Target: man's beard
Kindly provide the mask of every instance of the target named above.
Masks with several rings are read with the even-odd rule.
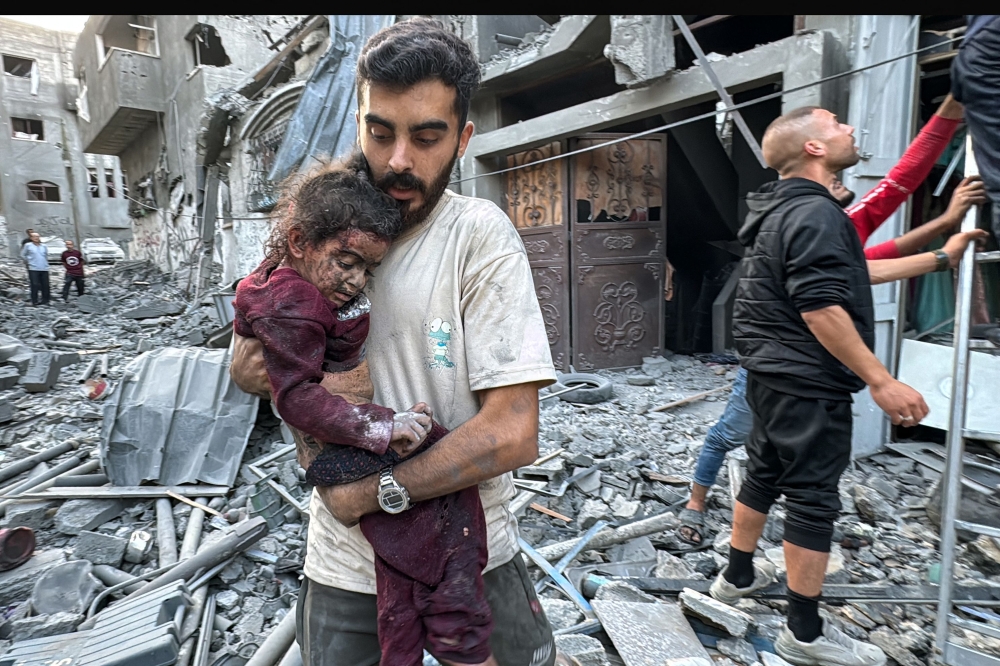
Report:
[[[404,229],[411,228],[423,222],[438,203],[449,183],[454,166],[458,158],[458,150],[456,146],[455,153],[444,170],[439,174],[429,186],[422,180],[408,172],[398,174],[390,170],[375,182],[376,186],[384,192],[388,192],[390,188],[417,190],[422,195],[423,204],[414,209],[410,209],[411,201],[396,201],[400,209],[402,225]]]
[[[844,194],[837,199],[842,208],[848,208],[852,204],[856,197],[856,193],[854,191],[844,188]]]

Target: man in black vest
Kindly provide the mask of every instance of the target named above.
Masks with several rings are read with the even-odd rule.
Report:
[[[781,178],[747,197],[750,211],[738,239],[750,248],[742,264],[734,314],[734,338],[744,367],[748,370],[747,396],[755,424],[747,442],[748,472],[736,502],[729,565],[712,585],[711,595],[729,604],[773,581],[773,568],[752,561],[771,504],[784,493],[787,505],[784,547],[788,578],[788,623],[775,645],[780,656],[795,665],[881,666],[887,659],[879,648],[850,638],[819,617],[818,604],[828,560],[834,521],[840,509],[838,482],[851,457],[852,394],[869,385],[873,399],[896,423],[917,424],[929,411],[920,393],[894,379],[874,354],[874,318],[869,271],[860,241],[843,209],[827,190],[837,173],[859,161],[852,127],[839,122],[834,114],[816,107],[803,107],[780,117],[769,126],[763,140],[764,157]]]

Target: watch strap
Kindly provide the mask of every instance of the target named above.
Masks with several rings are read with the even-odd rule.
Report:
[[[939,249],[934,251],[934,255],[936,260],[936,272],[942,272],[950,268],[950,258],[948,254],[942,250]]]

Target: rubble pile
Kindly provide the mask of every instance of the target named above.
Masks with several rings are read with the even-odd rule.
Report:
[[[106,407],[129,362],[145,351],[199,344],[225,323],[211,294],[193,305],[186,297],[187,279],[163,274],[145,262],[124,262],[88,277],[88,296],[46,308],[26,305],[22,268],[12,263],[0,267],[0,512],[0,624],[0,653],[24,641],[71,635],[93,641],[111,613],[145,598],[168,605],[184,596],[174,586],[182,579],[194,588],[181,635],[181,651],[208,650],[208,662],[251,657],[269,639],[286,650],[305,552],[309,492],[290,437],[266,402],[261,404],[234,483],[184,493],[184,487],[136,486],[145,496],[116,495],[99,452]],[[641,369],[599,373],[589,399],[551,387],[542,391],[539,461],[515,473],[519,493],[512,503],[520,522],[525,554],[561,649],[582,664],[636,664],[651,649],[684,655],[690,664],[781,664],[771,652],[785,615],[781,593],[724,607],[706,595],[709,583],[725,565],[734,494],[742,479],[746,453],[732,451],[709,498],[704,546],[695,548],[677,539],[676,528],[704,436],[722,414],[736,367],[732,356],[649,358]],[[852,464],[841,484],[843,515],[836,527],[823,614],[847,633],[881,646],[898,665],[923,664],[929,660],[936,612],[933,603],[896,603],[886,596],[842,604],[837,585],[869,586],[871,590],[930,588],[940,578],[934,508],[939,472],[892,450]],[[982,537],[962,543],[956,572],[958,585],[1000,590],[1000,542]],[[784,512],[779,502],[768,521],[758,555],[772,564],[783,580],[782,536]],[[961,642],[1000,655],[1000,641],[955,629]],[[17,561],[18,527],[33,531],[34,555]],[[556,581],[536,565],[569,557]],[[79,381],[88,369],[107,385],[100,390]],[[985,608],[978,619],[1000,620]],[[158,592],[135,596],[147,584]]]

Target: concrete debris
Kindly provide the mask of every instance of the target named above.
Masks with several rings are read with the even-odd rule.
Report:
[[[9,506],[5,514],[4,525],[11,528],[21,526],[28,527],[34,530],[40,530],[53,524],[52,516],[55,506],[53,502],[43,502],[31,502],[17,503]]]
[[[0,606],[8,606],[16,603],[25,602],[31,594],[39,578],[47,571],[65,562],[66,558],[65,553],[61,550],[39,550],[23,565],[9,571],[0,573]]]
[[[600,586],[595,596],[595,600],[633,603],[658,603],[658,599],[623,581],[611,581]]]
[[[681,592],[679,598],[683,609],[710,624],[725,629],[732,637],[743,637],[755,622],[753,617],[747,613],[722,603],[709,596],[688,588]]]
[[[549,598],[541,598],[540,602],[547,618],[554,631],[571,627],[576,625],[582,621],[584,616],[578,605],[568,600]]]
[[[67,535],[78,535],[82,532],[98,527],[118,516],[124,507],[121,501],[114,500],[84,499],[68,500],[60,506],[55,515],[55,526],[58,531]]]
[[[10,623],[10,634],[9,639],[13,641],[19,641],[58,635],[74,632],[85,619],[83,614],[71,612],[56,612],[49,614],[43,614],[16,620]]]
[[[86,613],[93,599],[104,586],[93,574],[91,563],[85,560],[77,560],[64,563],[47,570],[37,580],[30,598],[32,612],[39,614],[49,614],[61,612]]]
[[[719,640],[717,644],[717,650],[724,655],[729,657],[738,663],[747,666],[751,666],[758,661],[757,651],[751,643],[745,639],[733,638],[725,638]]]
[[[853,496],[857,513],[871,523],[886,522],[894,522],[896,518],[896,512],[886,499],[875,488],[860,484],[853,487]]]
[[[120,537],[87,531],[81,531],[73,555],[79,559],[88,561],[95,565],[104,564],[117,567],[122,561],[128,541]]]
[[[594,638],[581,634],[555,635],[556,650],[573,660],[580,666],[610,666],[606,652],[601,642]]]
[[[650,664],[677,663],[673,660],[704,660],[684,663],[702,663],[707,666],[711,664],[708,653],[702,645],[676,603],[663,603],[649,604],[594,600],[594,610],[625,664],[636,666]]]
[[[760,655],[763,666],[793,666],[777,655],[771,652],[761,652]]]

